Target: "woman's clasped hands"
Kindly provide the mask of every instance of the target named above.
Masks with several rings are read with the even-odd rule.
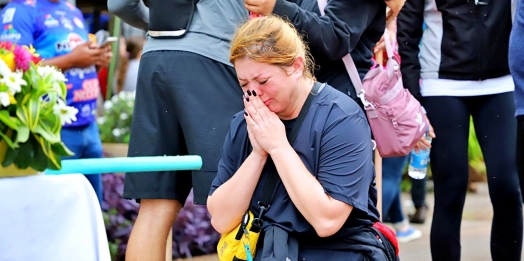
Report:
[[[249,138],[253,149],[253,153],[256,153],[261,156],[266,156],[276,150],[285,146],[290,146],[286,136],[285,126],[277,115],[266,106],[257,94],[255,90],[247,90],[244,94],[243,98],[245,107],[244,116],[246,122]]]

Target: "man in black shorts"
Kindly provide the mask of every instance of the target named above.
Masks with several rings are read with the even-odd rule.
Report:
[[[233,68],[228,59],[229,53],[229,41],[238,25],[249,16],[242,0],[229,0],[199,1],[193,13],[190,5],[187,13],[175,8],[174,0],[149,0],[149,10],[142,1],[132,0],[108,0],[109,10],[131,25],[148,31],[148,40],[144,47],[140,65],[137,86],[135,107],[128,156],[199,155],[203,158],[203,167],[198,171],[128,173],[125,180],[124,197],[140,200],[141,207],[127,246],[126,260],[163,260],[165,256],[166,239],[171,228],[192,187],[194,190],[194,204],[205,204],[211,182],[215,177],[223,143],[232,116],[243,109],[242,94]]]

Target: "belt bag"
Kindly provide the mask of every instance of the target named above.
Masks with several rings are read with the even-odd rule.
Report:
[[[150,17],[148,28],[148,33],[150,37],[163,39],[162,38],[172,39],[179,38],[184,36],[189,28],[195,11],[196,11],[196,6],[199,0],[149,0],[148,2]]]
[[[251,260],[246,256],[249,251],[253,257],[256,253],[256,246],[260,233],[260,226],[253,225],[254,217],[252,211],[247,211],[244,216],[242,222],[234,229],[230,232],[222,235],[219,241],[217,248],[218,256],[220,261],[244,261]]]

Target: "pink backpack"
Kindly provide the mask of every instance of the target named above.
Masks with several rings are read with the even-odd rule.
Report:
[[[379,153],[381,157],[392,157],[408,155],[426,131],[429,125],[424,117],[424,113],[420,104],[403,85],[398,58],[394,56],[389,38],[385,33],[384,37],[386,45],[388,60],[386,67],[377,64],[366,74],[362,82],[352,58],[349,53],[342,58],[344,64],[359,97],[364,105],[367,116],[377,147]],[[322,14],[324,14],[324,8],[326,4],[326,0],[317,0]]]

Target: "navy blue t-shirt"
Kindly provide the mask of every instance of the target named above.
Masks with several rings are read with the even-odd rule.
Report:
[[[376,190],[374,186],[374,166],[372,160],[372,147],[370,130],[365,114],[352,99],[331,87],[326,85],[313,100],[308,113],[303,122],[293,146],[295,150],[308,170],[316,177],[328,195],[354,207],[344,226],[344,232],[339,231],[335,236],[345,236],[338,234],[357,229],[362,226],[369,226],[380,220],[376,205]],[[243,116],[243,112],[238,112],[231,121],[229,131],[226,137],[222,152],[222,157],[219,163],[217,176],[212,184],[210,195],[236,172],[251,152],[251,148],[247,132],[246,123]],[[316,232],[293,204],[280,179],[277,183],[270,209],[264,214],[265,226],[269,224],[276,224],[289,232],[306,236],[316,236]],[[261,198],[263,188],[269,173],[262,173],[252,199],[250,208],[255,214],[258,212],[257,203]],[[294,121],[288,121],[284,123],[289,131]]]

